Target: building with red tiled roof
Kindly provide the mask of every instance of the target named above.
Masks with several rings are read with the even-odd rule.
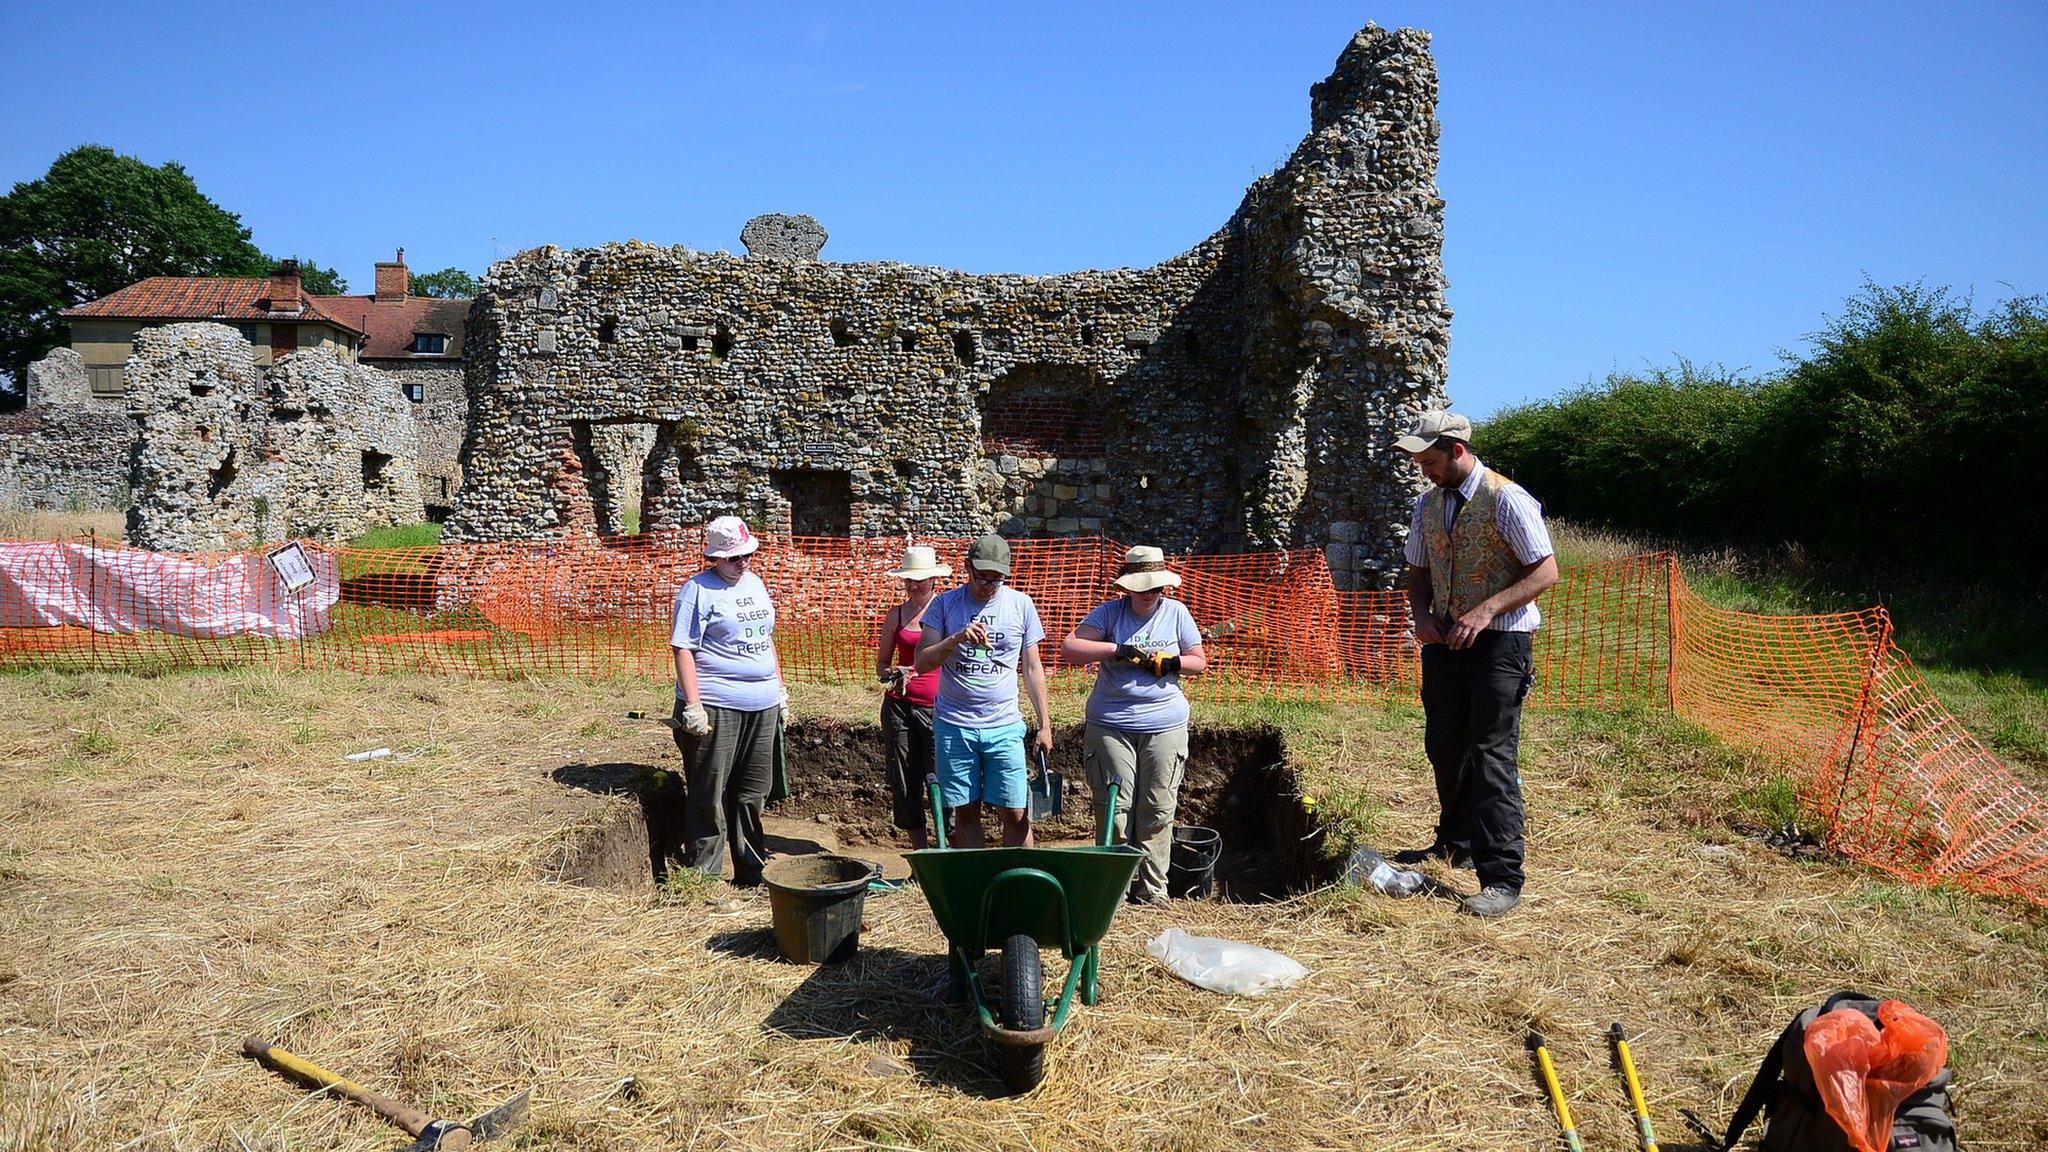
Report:
[[[437,519],[451,510],[460,479],[457,463],[467,409],[460,371],[471,300],[410,296],[410,277],[400,248],[394,261],[375,265],[374,291],[366,295],[323,296],[304,293],[297,263],[285,260],[268,278],[152,277],[61,313],[71,324],[71,346],[84,360],[94,398],[118,403],[124,396],[123,372],[136,334],[146,328],[178,322],[209,321],[235,327],[252,346],[258,363],[266,367],[290,351],[326,347],[342,357],[393,375],[400,390],[415,405],[423,501]]]
[[[266,278],[151,277],[59,314],[71,323],[71,346],[84,359],[94,397],[117,400],[123,396],[122,373],[136,333],[146,328],[177,322],[212,321],[236,328],[255,350],[257,363],[267,366],[277,357],[301,349],[327,347],[353,361],[366,335],[364,327],[345,318],[327,305],[333,298],[304,294],[297,262],[286,260]]]

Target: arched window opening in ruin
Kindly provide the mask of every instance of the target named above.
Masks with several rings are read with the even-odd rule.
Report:
[[[210,500],[217,499],[233,484],[237,474],[236,451],[231,447],[225,454],[220,464],[208,472],[208,480],[207,495]]]
[[[723,361],[730,353],[735,343],[730,329],[722,322],[715,326],[712,336],[712,355],[714,362]]]
[[[953,351],[956,361],[962,365],[971,366],[977,361],[977,352],[973,333],[964,329],[954,331],[953,338]]]
[[[602,537],[632,536],[651,530],[646,510],[647,464],[660,437],[660,425],[644,420],[570,422],[571,440],[580,470],[581,490],[569,494],[579,509],[587,499],[589,530]],[[580,510],[573,517],[581,519]]]
[[[840,470],[806,468],[770,470],[771,484],[788,505],[788,532],[798,536],[844,537],[851,534],[853,527],[853,498],[850,472]]]
[[[844,347],[854,344],[856,341],[847,324],[843,319],[835,318],[829,322],[829,329],[835,346]]]
[[[597,337],[600,343],[607,344],[615,343],[618,323],[616,317],[606,316],[600,319],[597,331]]]
[[[1040,458],[1101,457],[1107,449],[1107,416],[1105,395],[1093,370],[1085,365],[1021,364],[1000,375],[981,399],[984,454]]]
[[[901,349],[904,353],[909,353],[915,350],[917,342],[917,333],[910,329],[904,329],[898,332]]]
[[[362,487],[366,493],[385,490],[389,483],[388,466],[394,457],[374,450],[364,450],[361,454],[361,469]]]
[[[1079,341],[1084,346],[1093,346],[1096,341],[1096,327],[1092,324],[1084,324],[1080,326]]]

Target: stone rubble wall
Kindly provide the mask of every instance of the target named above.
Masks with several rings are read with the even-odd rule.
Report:
[[[402,387],[413,382],[421,386],[422,400],[411,407],[418,438],[419,490],[429,518],[442,519],[453,509],[461,485],[460,452],[467,416],[467,401],[460,364],[443,361],[421,360],[380,360],[366,366],[389,375]]]
[[[765,217],[750,225],[748,257],[623,242],[575,251],[543,246],[492,267],[471,316],[464,369],[470,416],[461,457],[463,487],[444,540],[498,540],[602,533],[621,521],[620,461],[605,462],[607,428],[636,425],[652,430],[641,474],[641,530],[661,532],[734,511],[773,531],[831,522],[859,535],[1103,534],[1180,551],[1322,546],[1342,587],[1395,583],[1418,475],[1390,442],[1419,410],[1442,407],[1449,320],[1441,262],[1443,203],[1436,189],[1436,78],[1426,33],[1366,27],[1345,48],[1331,77],[1312,88],[1310,132],[1283,167],[1254,184],[1229,222],[1187,253],[1156,266],[1047,276],[981,275],[892,263],[839,264],[815,259],[825,233],[806,217]]]
[[[392,378],[315,348],[287,355],[266,371],[256,364],[251,346],[237,332],[221,324],[189,323],[146,329],[138,334],[126,371],[130,407],[140,424],[133,457],[134,498],[129,510],[127,540],[138,547],[187,552],[245,549],[296,537],[346,539],[381,524],[418,522],[424,515],[416,482],[418,442],[409,404]]]
[[[0,508],[74,510],[125,507],[129,499],[128,466],[135,425],[121,405],[92,399],[87,371],[77,352],[62,347],[28,367],[26,408],[0,415]]]

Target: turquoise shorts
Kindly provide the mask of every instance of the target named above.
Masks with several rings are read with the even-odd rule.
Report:
[[[944,805],[950,809],[978,801],[998,807],[1019,809],[1028,808],[1028,780],[1024,739],[1027,728],[1021,719],[1011,724],[992,728],[962,728],[942,720],[934,720],[934,759]]]

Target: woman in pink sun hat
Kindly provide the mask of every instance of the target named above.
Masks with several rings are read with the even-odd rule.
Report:
[[[725,516],[712,520],[705,528],[705,555],[710,565],[679,587],[674,604],[671,641],[676,677],[673,730],[685,767],[683,862],[714,877],[723,874],[727,846],[731,851],[734,885],[759,885],[767,853],[761,813],[783,778],[776,759],[788,702],[774,639],[775,611],[764,583],[750,568],[759,541],[739,517]]]

